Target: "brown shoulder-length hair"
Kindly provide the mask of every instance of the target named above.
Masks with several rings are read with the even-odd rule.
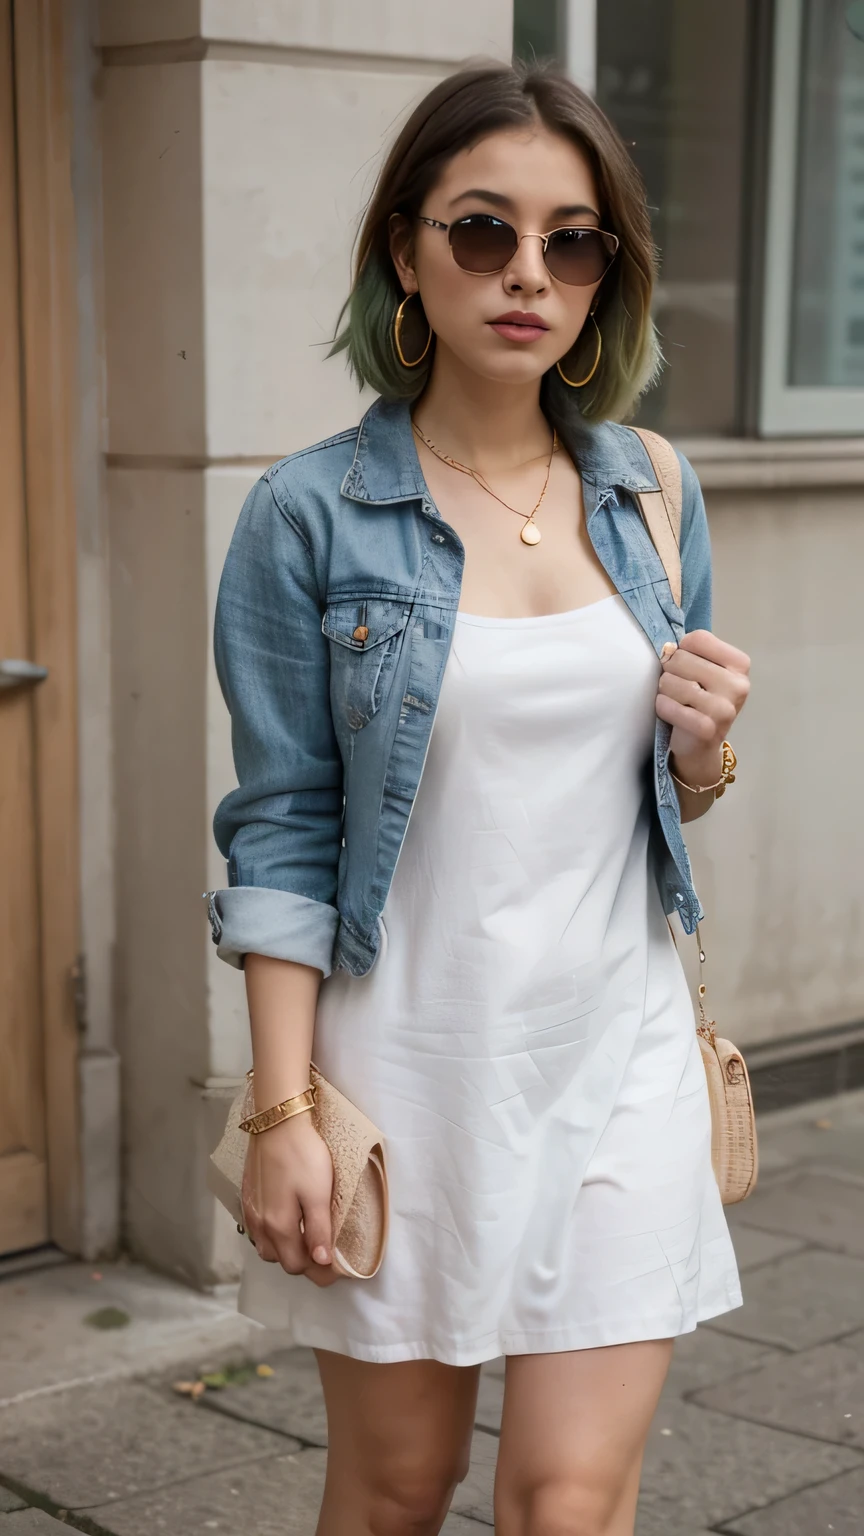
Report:
[[[566,414],[574,402],[585,420],[622,419],[632,414],[639,397],[655,377],[662,361],[649,309],[657,262],[643,182],[620,136],[594,101],[554,66],[482,62],[442,80],[420,102],[403,127],[386,158],[364,216],[356,245],[353,283],[331,353],[345,351],[353,375],[388,399],[416,399],[427,383],[434,355],[434,346],[421,366],[408,370],[399,361],[393,338],[395,312],[404,295],[389,250],[389,219],[395,212],[414,220],[449,159],[492,132],[539,123],[573,141],[589,158],[600,196],[601,226],[620,237],[619,251],[600,288],[595,317],[602,336],[601,362],[585,388],[569,389],[552,368],[544,378],[544,392],[554,415]],[[586,375],[596,355],[596,332],[587,324],[563,367],[569,377]]]

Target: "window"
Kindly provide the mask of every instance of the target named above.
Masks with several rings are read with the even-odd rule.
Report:
[[[762,427],[768,433],[860,433],[864,428],[864,4],[838,0],[787,0],[779,9],[776,26],[763,348]]]
[[[664,431],[730,433],[737,427],[743,174],[749,37],[747,0],[650,0],[516,0],[514,48],[519,56],[557,57],[577,82],[594,91],[599,103],[624,137],[645,181],[662,265],[654,310],[667,363],[660,384],[645,397],[638,420]]]
[[[565,0],[515,0],[514,11],[514,54],[527,61],[563,58],[566,33]]]
[[[639,421],[674,435],[760,433],[766,436],[864,434],[864,0],[647,0],[515,0],[515,49],[524,56],[557,57],[581,85],[588,86],[628,144],[645,181],[661,263],[654,310],[666,363],[659,385],[641,403]]]
[[[639,423],[679,434],[728,434],[737,430],[742,241],[749,32],[746,0],[731,0],[709,5],[700,0],[603,0],[597,7],[597,100],[629,145],[646,185],[661,266],[654,311],[666,364],[659,385],[643,399]]]

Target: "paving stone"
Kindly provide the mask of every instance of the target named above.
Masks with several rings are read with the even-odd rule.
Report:
[[[499,1441],[497,1437],[477,1428],[472,1438],[471,1463],[468,1475],[458,1486],[453,1498],[451,1508],[453,1513],[470,1517],[489,1526],[493,1525],[493,1488]]]
[[[274,1373],[268,1378],[252,1377],[248,1382],[230,1385],[218,1392],[207,1394],[201,1405],[215,1412],[266,1428],[283,1435],[291,1435],[312,1445],[327,1447],[327,1425],[325,1403],[314,1352],[309,1348],[297,1347],[271,1354],[267,1362]]]
[[[0,1531],[3,1536],[59,1536],[60,1530],[68,1533],[69,1527],[37,1508],[24,1508],[19,1512],[10,1514],[0,1519]]]
[[[267,1378],[254,1377],[241,1384],[232,1384],[220,1391],[207,1394],[201,1405],[209,1410],[263,1427],[277,1433],[291,1435],[308,1444],[327,1447],[326,1409],[315,1357],[311,1349],[296,1347],[271,1355],[268,1362],[275,1373]],[[500,1430],[504,1388],[503,1357],[500,1363],[501,1373],[483,1366],[480,1376],[476,1422],[479,1427],[496,1432]],[[489,1362],[496,1368],[499,1362]]]
[[[728,1378],[760,1366],[777,1357],[778,1352],[763,1345],[714,1333],[704,1326],[676,1340],[671,1366],[663,1395],[676,1397],[722,1382]],[[503,1376],[488,1372],[485,1365],[481,1371],[475,1420],[476,1428],[500,1435],[505,1384]]]
[[[864,1258],[864,1183],[817,1173],[805,1172],[759,1187],[741,1208],[739,1223],[787,1236],[800,1238],[822,1247]]]
[[[860,1464],[860,1454],[851,1448],[835,1446],[739,1420],[681,1401],[663,1403],[649,1434],[640,1495],[639,1536],[693,1536],[695,1532],[720,1525]]]
[[[860,1463],[858,1453],[850,1448],[830,1445],[740,1421],[678,1401],[663,1405],[656,1418],[646,1457],[638,1530],[639,1536],[693,1536],[742,1512],[775,1500]],[[452,1511],[491,1526],[494,1479],[498,1440],[479,1429],[473,1436],[470,1472],[453,1495]],[[662,1430],[672,1428],[672,1436],[663,1435]]]
[[[0,1514],[8,1513],[25,1508],[25,1502],[7,1488],[0,1486]]]
[[[864,1173],[864,1094],[858,1092],[830,1100],[797,1107],[797,1113],[782,1112],[763,1119],[760,1129],[760,1137],[776,1159],[781,1156],[788,1166],[807,1164],[812,1169],[840,1168],[860,1178]]]
[[[750,1274],[744,1287],[744,1307],[710,1321],[712,1330],[731,1333],[767,1344],[798,1351],[826,1342],[864,1326],[864,1262],[841,1254],[811,1249],[760,1267]]]
[[[861,1536],[864,1505],[864,1467],[810,1488],[774,1504],[769,1508],[746,1516],[724,1527],[729,1536]]]
[[[664,1388],[664,1397],[679,1397],[705,1387],[711,1386],[763,1364],[776,1357],[777,1352],[760,1344],[727,1336],[715,1331],[708,1325],[700,1325],[697,1329],[676,1339],[669,1371]]]
[[[802,1240],[775,1234],[746,1225],[741,1220],[729,1222],[734,1247],[739,1270],[745,1273],[762,1264],[800,1250],[805,1246]]]
[[[484,1362],[481,1367],[481,1376],[485,1375],[496,1376],[504,1378],[506,1370],[506,1357],[503,1356]]]
[[[475,1426],[498,1434],[500,1430],[505,1384],[504,1377],[481,1369],[479,1382],[477,1408],[475,1414]]]
[[[233,1536],[254,1532],[256,1536],[310,1536],[315,1529],[322,1496],[326,1467],[326,1450],[308,1448],[219,1471],[213,1470],[137,1497],[124,1499],[98,1509],[98,1524],[117,1536],[210,1536],[214,1531]]]
[[[309,1448],[218,1472],[210,1472],[138,1497],[125,1499],[98,1510],[98,1523],[113,1536],[210,1536],[214,1531],[229,1536],[254,1530],[256,1536],[310,1536],[317,1524],[325,1479],[327,1452],[321,1448]],[[442,1529],[442,1536],[481,1536],[477,1522],[451,1511]]]
[[[131,1262],[99,1265],[69,1264],[2,1281],[2,1378],[0,1408],[23,1394],[85,1379],[131,1376],[192,1361],[196,1368],[203,1362],[250,1357],[267,1359],[271,1349],[285,1347],[286,1337],[262,1328],[236,1311],[236,1288],[226,1286],[218,1296],[203,1295]],[[130,1321],[123,1327],[100,1329],[86,1320],[106,1308],[124,1314]]]
[[[792,1356],[783,1356],[748,1374],[697,1393],[694,1401],[709,1408],[785,1430],[796,1431],[837,1443],[864,1446],[864,1331],[835,1344],[829,1344]]]
[[[663,1395],[676,1397],[722,1382],[728,1378],[760,1366],[777,1357],[777,1351],[763,1345],[711,1332],[708,1327],[703,1326],[677,1339]],[[494,1374],[484,1366],[481,1371],[475,1420],[476,1427],[499,1435],[505,1386],[503,1375]]]
[[[1,1471],[11,1479],[38,1490],[63,1508],[74,1509],[97,1506],[189,1476],[300,1447],[263,1429],[214,1415],[180,1398],[172,1399],[141,1383],[124,1381],[50,1394],[20,1402],[0,1412]]]

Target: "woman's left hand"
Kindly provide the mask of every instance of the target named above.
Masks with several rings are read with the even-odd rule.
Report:
[[[670,749],[676,774],[689,785],[712,784],[721,776],[721,747],[748,696],[749,690],[750,657],[706,630],[696,630],[684,636],[677,648],[670,647],[662,662],[662,671],[656,703],[657,716],[672,726]]]

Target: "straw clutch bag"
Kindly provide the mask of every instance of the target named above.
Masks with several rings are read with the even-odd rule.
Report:
[[[314,1127],[329,1149],[334,1170],[331,1200],[333,1270],[346,1277],[361,1279],[374,1277],[380,1267],[386,1246],[389,1221],[388,1187],[383,1137],[375,1125],[311,1064],[310,1082],[315,1090],[315,1103],[311,1113]],[[232,1104],[224,1134],[210,1161],[208,1186],[243,1229],[242,1193],[249,1138],[239,1123],[255,1110],[251,1071],[244,1087]]]

